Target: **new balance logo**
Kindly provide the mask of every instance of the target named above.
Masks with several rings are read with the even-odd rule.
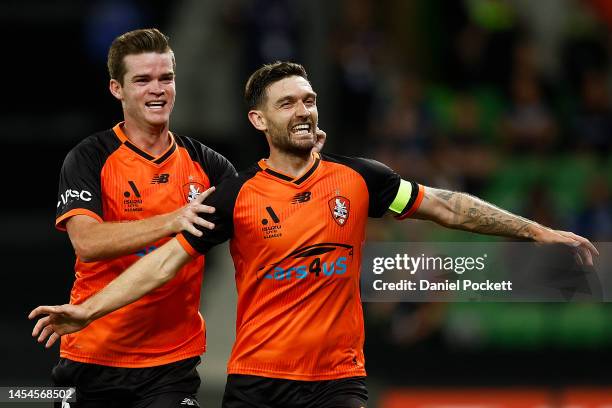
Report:
[[[168,183],[168,182],[170,175],[166,173],[161,173],[163,174],[158,174],[154,175],[153,180],[152,178],[151,184],[159,184]]]
[[[311,192],[302,192],[304,193],[299,193],[294,196],[291,202],[293,204],[303,203],[309,201],[311,197]]]

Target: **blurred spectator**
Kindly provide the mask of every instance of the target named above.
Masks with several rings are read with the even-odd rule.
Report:
[[[604,155],[608,155],[612,144],[612,110],[610,105],[609,92],[606,73],[599,71],[587,71],[582,77],[580,84],[580,101],[572,125],[572,146]]]
[[[485,50],[489,40],[484,30],[474,25],[470,24],[462,29],[454,39],[453,62],[454,69],[447,71],[453,77],[452,82],[455,87],[472,87],[480,82],[484,77],[486,70],[486,59]]]
[[[429,340],[434,336],[439,336],[441,328],[444,322],[446,303],[421,303],[417,304],[409,303],[397,303],[391,315],[390,324],[390,339],[393,344],[400,345],[406,347],[412,347],[416,344]]]
[[[536,51],[533,43],[529,39],[525,38],[517,42],[513,50],[512,70],[514,76],[531,76],[538,77],[538,70],[536,58]]]
[[[244,29],[244,50],[246,57],[246,63],[245,72],[251,72],[263,64],[279,60],[300,62],[301,52],[299,33],[299,9],[294,2],[287,0],[256,0],[245,2],[242,6],[241,14],[238,18]]]
[[[374,156],[382,158],[401,174],[405,174],[423,182],[428,176],[430,169],[427,158],[432,142],[433,132],[433,117],[425,102],[423,95],[423,85],[418,77],[411,73],[403,73],[390,82],[390,91],[389,100],[380,108],[381,112],[373,117],[370,132],[370,143],[373,148]]]
[[[85,49],[89,54],[94,63],[105,62],[107,57],[109,45],[118,35],[139,28],[146,27],[150,20],[145,14],[144,9],[138,4],[131,0],[117,1],[119,0],[98,0],[90,3],[88,12],[84,23],[85,39],[87,47]]]
[[[565,85],[568,85],[572,93],[578,93],[580,84],[585,73],[589,71],[594,71],[607,72],[609,68],[609,46],[608,44],[610,33],[605,32],[603,28],[598,24],[596,20],[584,22],[575,23],[563,44],[561,51],[561,64],[563,68],[563,77],[565,80]]]
[[[423,153],[427,151],[431,143],[432,123],[431,115],[424,102],[422,84],[417,76],[413,74],[403,74],[392,83],[391,98],[385,111],[376,120],[373,130],[374,135],[381,138],[374,142],[379,145],[389,145],[398,150],[405,151],[416,151]]]
[[[527,218],[535,221],[541,224],[554,228],[563,229],[568,229],[562,223],[559,215],[552,195],[546,184],[538,182],[532,186],[529,190],[525,192],[525,206],[521,213]]]
[[[333,34],[332,55],[335,72],[337,78],[336,103],[338,115],[337,124],[343,138],[348,138],[358,146],[364,140],[377,86],[378,75],[376,66],[383,52],[383,46],[386,40],[376,25],[374,16],[377,9],[372,2],[365,0],[344,0],[340,8],[340,21]],[[348,153],[344,147],[343,151]]]
[[[576,216],[574,229],[577,234],[588,237],[593,241],[610,241],[612,238],[612,200],[609,183],[602,175],[591,180],[587,189],[587,201],[583,210]]]
[[[543,98],[541,85],[534,75],[515,75],[511,82],[511,105],[504,120],[502,133],[504,144],[507,149],[514,153],[522,152],[526,153],[537,152],[550,152],[554,146],[558,130],[555,119]]]
[[[465,21],[458,31],[451,36],[453,42],[451,62],[453,69],[448,71],[453,85],[458,88],[469,88],[484,84],[501,86],[506,83],[511,73],[512,51],[518,29],[514,11],[506,1],[496,0],[466,0],[461,3],[463,7],[455,5],[453,8],[461,7],[459,15],[464,16]]]
[[[451,126],[447,133],[437,138],[436,146],[433,158],[439,171],[450,179],[454,189],[465,191],[475,194],[480,192],[497,165],[495,154],[485,142],[481,125],[482,119],[482,112],[474,96],[469,93],[462,93],[457,96],[452,106]]]
[[[364,310],[369,327],[377,327],[376,336],[369,336],[376,339],[376,343],[409,349],[413,352],[421,346],[429,344],[433,341],[438,342],[442,341],[441,332],[444,326],[445,312],[448,304],[442,303],[395,303],[375,302],[365,304]]]

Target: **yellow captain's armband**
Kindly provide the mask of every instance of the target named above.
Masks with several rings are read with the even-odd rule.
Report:
[[[412,195],[413,188],[411,183],[402,179],[396,196],[388,209],[394,212],[394,213],[399,214],[404,210],[410,199]]]

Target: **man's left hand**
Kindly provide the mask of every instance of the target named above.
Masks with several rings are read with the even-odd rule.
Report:
[[[556,230],[545,228],[535,238],[536,242],[551,244],[563,244],[571,247],[575,250],[576,259],[579,264],[585,264],[589,266],[593,266],[593,257],[599,255],[599,253],[595,246],[587,239],[571,232]]]

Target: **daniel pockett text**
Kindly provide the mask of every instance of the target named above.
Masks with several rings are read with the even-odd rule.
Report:
[[[504,242],[471,243],[369,243],[364,247],[361,274],[361,293],[363,301],[404,301],[409,302],[456,301],[547,302],[586,300],[606,300],[607,293],[596,271],[587,269],[576,264],[571,248],[536,246],[530,243]]]

